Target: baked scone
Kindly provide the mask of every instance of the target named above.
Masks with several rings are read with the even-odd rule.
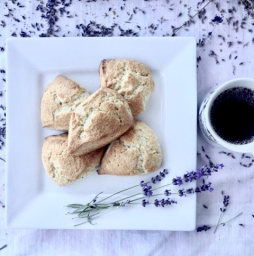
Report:
[[[145,110],[146,103],[154,89],[154,82],[149,68],[144,64],[140,62],[134,60],[126,59],[108,59],[102,61],[100,65],[100,77],[101,87],[107,87],[113,89],[124,97],[127,101],[130,106],[133,116],[135,117]]]
[[[71,117],[69,128],[68,143],[69,152],[76,155],[81,155],[95,150],[108,144],[128,130],[133,125],[133,117],[128,104],[121,95],[120,95],[113,90],[106,88],[101,88],[93,94],[85,101],[78,106],[74,111]]]
[[[73,110],[74,106],[79,104],[86,99],[90,95],[87,90],[83,88],[78,84],[72,80],[62,75],[58,75],[48,86],[45,91],[42,98],[41,103],[41,120],[42,126],[62,131],[67,131],[69,126],[70,117]]]
[[[65,185],[85,176],[94,170],[99,164],[102,156],[104,152],[103,148],[82,156],[74,156],[69,154],[67,148],[67,134],[60,134],[62,135],[51,136],[47,137],[44,141],[42,149],[42,161],[45,169],[50,178],[58,185]]]
[[[106,152],[102,160],[100,169],[98,171],[99,174],[122,175],[133,175],[144,174],[149,173],[155,171],[160,167],[162,160],[162,154],[159,142],[157,137],[151,129],[143,122],[139,121],[135,121],[133,128],[132,128],[119,138],[115,141],[111,143]]]

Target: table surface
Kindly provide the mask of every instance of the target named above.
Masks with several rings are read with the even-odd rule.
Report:
[[[221,190],[230,196],[230,204],[223,218],[223,222],[242,212],[240,217],[219,228],[214,235],[213,229],[203,232],[123,231],[58,230],[12,230],[4,228],[5,200],[4,196],[5,186],[4,182],[5,170],[5,98],[6,93],[5,68],[6,38],[13,36],[23,37],[56,36],[194,36],[197,42],[198,84],[198,100],[199,104],[207,93],[213,88],[230,79],[237,77],[254,77],[254,15],[235,0],[226,1],[148,0],[135,1],[131,0],[122,1],[106,0],[63,0],[59,1],[27,0],[13,1],[1,0],[0,6],[0,137],[0,247],[5,246],[0,251],[0,255],[52,255],[56,253],[60,255],[161,255],[214,255],[253,255],[254,247],[254,164],[254,157],[249,154],[243,154],[230,152],[221,148],[208,145],[198,132],[198,166],[209,162],[222,163],[226,166],[220,173],[211,178],[215,189],[212,193],[199,194],[197,204],[197,225],[215,225],[218,220],[222,203]],[[198,8],[203,10],[197,14]]]

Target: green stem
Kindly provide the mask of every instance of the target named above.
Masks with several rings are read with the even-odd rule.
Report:
[[[98,218],[108,213],[110,210],[107,211],[102,214],[95,214],[98,215],[94,217],[94,219]],[[75,226],[78,226],[88,223],[88,221],[83,222],[78,224],[73,225]],[[91,214],[90,217],[92,217]],[[112,209],[111,210],[112,212]]]
[[[156,188],[151,191],[154,191],[167,186],[172,185],[172,183],[170,183],[165,185],[164,185]]]
[[[110,204],[112,204],[125,200],[138,195],[142,194],[143,193],[138,193],[124,198],[122,199],[117,200],[109,203]]]
[[[97,208],[104,209],[111,207],[115,203],[117,203],[133,197],[140,195],[142,195],[142,193],[138,193],[118,200],[116,200],[112,202],[101,204],[102,203],[98,203],[104,201],[102,200],[93,205],[95,205],[96,208],[91,208],[89,205],[84,206],[80,209],[77,209],[72,212],[69,212],[69,214],[78,214],[87,212],[95,210]],[[144,196],[137,199],[129,201],[131,202],[136,201],[138,200],[147,198],[148,197]],[[165,194],[154,194],[156,195],[152,195],[151,197],[164,195]],[[171,184],[169,184],[165,185],[158,188],[164,187]],[[174,192],[170,195],[176,194],[178,193]],[[155,189],[152,191],[156,190],[158,189]]]
[[[148,197],[144,196],[136,199],[131,200],[130,203],[135,201],[147,198]],[[154,194],[156,195],[152,195],[151,197],[160,196],[164,194]]]
[[[98,203],[99,203],[108,199],[109,198],[110,198],[116,195],[126,191],[134,188],[139,186],[140,185],[137,185],[130,187],[126,189],[124,189],[113,194],[97,202]]]
[[[243,212],[241,212],[234,217],[228,220],[223,223],[218,224],[220,225],[224,225],[230,222],[231,221],[232,221],[237,218],[243,214]]]
[[[89,215],[89,213],[86,215],[82,216],[78,216],[78,218],[86,218],[90,217],[90,218],[99,214],[101,212],[97,210],[97,212],[93,213],[95,214]]]
[[[214,232],[215,234],[220,224],[221,219],[223,215],[223,213],[222,211],[219,217],[218,221],[215,228]]]
[[[108,203],[111,204],[121,201],[128,199],[135,196],[143,194],[144,193],[139,193],[126,197],[122,199],[121,199]],[[172,183],[168,183],[168,184],[161,186],[152,190],[153,191],[154,191],[167,186],[172,185]],[[120,191],[112,195],[112,196],[121,192],[125,191],[127,190],[123,190],[121,191]],[[109,198],[109,197],[106,198],[98,202],[97,204]],[[137,186],[130,187],[133,188],[138,186],[140,185],[135,185]],[[178,194],[176,193],[170,193],[173,194]],[[162,195],[164,194],[159,194]]]

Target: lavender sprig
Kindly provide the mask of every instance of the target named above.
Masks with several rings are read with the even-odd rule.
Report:
[[[197,186],[196,188],[180,189],[178,190],[178,194],[180,197],[187,196],[189,194],[200,193],[206,191],[212,192],[214,190],[211,186],[212,184],[211,182],[205,183],[205,180],[203,180],[203,184],[199,187]]]
[[[89,203],[85,204],[71,204],[66,206],[74,210],[69,214],[75,214],[79,218],[84,218],[87,220],[77,225],[88,223],[93,224],[92,221],[102,215],[101,213],[107,210],[115,208],[124,207],[135,204],[141,204],[144,208],[150,204],[149,199],[152,197],[157,197],[166,196],[166,198],[156,198],[152,204],[156,207],[163,207],[178,203],[175,199],[169,198],[169,196],[174,195],[182,197],[192,194],[201,192],[208,191],[212,192],[213,190],[211,182],[206,183],[204,178],[211,176],[213,173],[218,172],[219,169],[223,168],[223,164],[221,164],[210,167],[204,166],[201,168],[194,171],[188,172],[181,177],[177,177],[172,180],[172,182],[164,185],[153,188],[153,185],[156,185],[164,179],[169,173],[166,168],[157,175],[153,177],[147,182],[141,180],[140,184],[124,189],[106,197],[102,197],[102,192],[96,195]],[[190,183],[199,179],[203,177],[203,182],[201,186],[193,188],[181,189],[174,192],[167,188],[163,193],[159,194],[155,194],[154,191],[171,185],[175,185],[180,186],[184,183]],[[142,189],[142,193],[138,192],[128,196],[118,199],[116,197],[123,192],[135,189],[139,187]],[[114,199],[113,201],[109,201],[110,199]]]
[[[175,185],[181,186],[182,184],[195,181],[200,179],[203,178],[211,176],[214,172],[217,172],[225,166],[222,164],[218,164],[211,167],[210,167],[206,165],[201,168],[196,170],[196,171],[187,172],[183,177],[184,178],[180,177],[173,178],[172,183]]]
[[[205,9],[211,2],[212,4],[213,0],[211,0],[209,1],[193,15],[189,15],[189,20],[185,21],[183,24],[178,27],[173,27],[173,32],[171,36],[176,36],[176,33],[183,28],[187,26],[189,26],[194,23],[195,23],[194,20],[195,17],[198,16],[203,13]]]
[[[213,227],[215,227],[215,229],[217,225],[213,226],[207,225],[203,225],[198,227],[197,227],[196,231],[198,232],[207,231]],[[244,213],[242,212],[240,212],[240,213],[226,221],[224,222],[222,222],[218,225],[224,226],[228,223],[234,220],[239,217]]]
[[[155,175],[157,176],[151,178],[151,182],[154,184],[158,183],[166,177],[166,175],[167,175],[169,174],[168,169],[164,169],[163,171],[158,174],[160,175]]]
[[[229,197],[230,199],[229,195],[224,195],[223,200],[223,207],[221,208],[220,209],[221,212],[225,212],[226,211],[229,204]]]
[[[145,196],[149,197],[153,195],[152,186],[148,185],[148,183],[145,183],[143,180],[142,182],[141,180],[140,185],[142,188],[143,192]]]
[[[215,234],[221,222],[223,214],[226,212],[227,208],[229,205],[229,201],[230,197],[229,195],[225,195],[224,192],[225,191],[222,191],[223,199],[223,207],[220,208],[220,212],[221,212],[216,226],[214,232]]]

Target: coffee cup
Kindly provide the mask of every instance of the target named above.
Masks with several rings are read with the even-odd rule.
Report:
[[[237,78],[229,81],[223,84],[208,94],[201,104],[199,111],[199,120],[200,128],[206,140],[213,145],[219,145],[232,151],[247,153],[254,153],[254,116],[251,114],[254,109],[254,79],[248,78]],[[246,126],[250,125],[250,127]]]

